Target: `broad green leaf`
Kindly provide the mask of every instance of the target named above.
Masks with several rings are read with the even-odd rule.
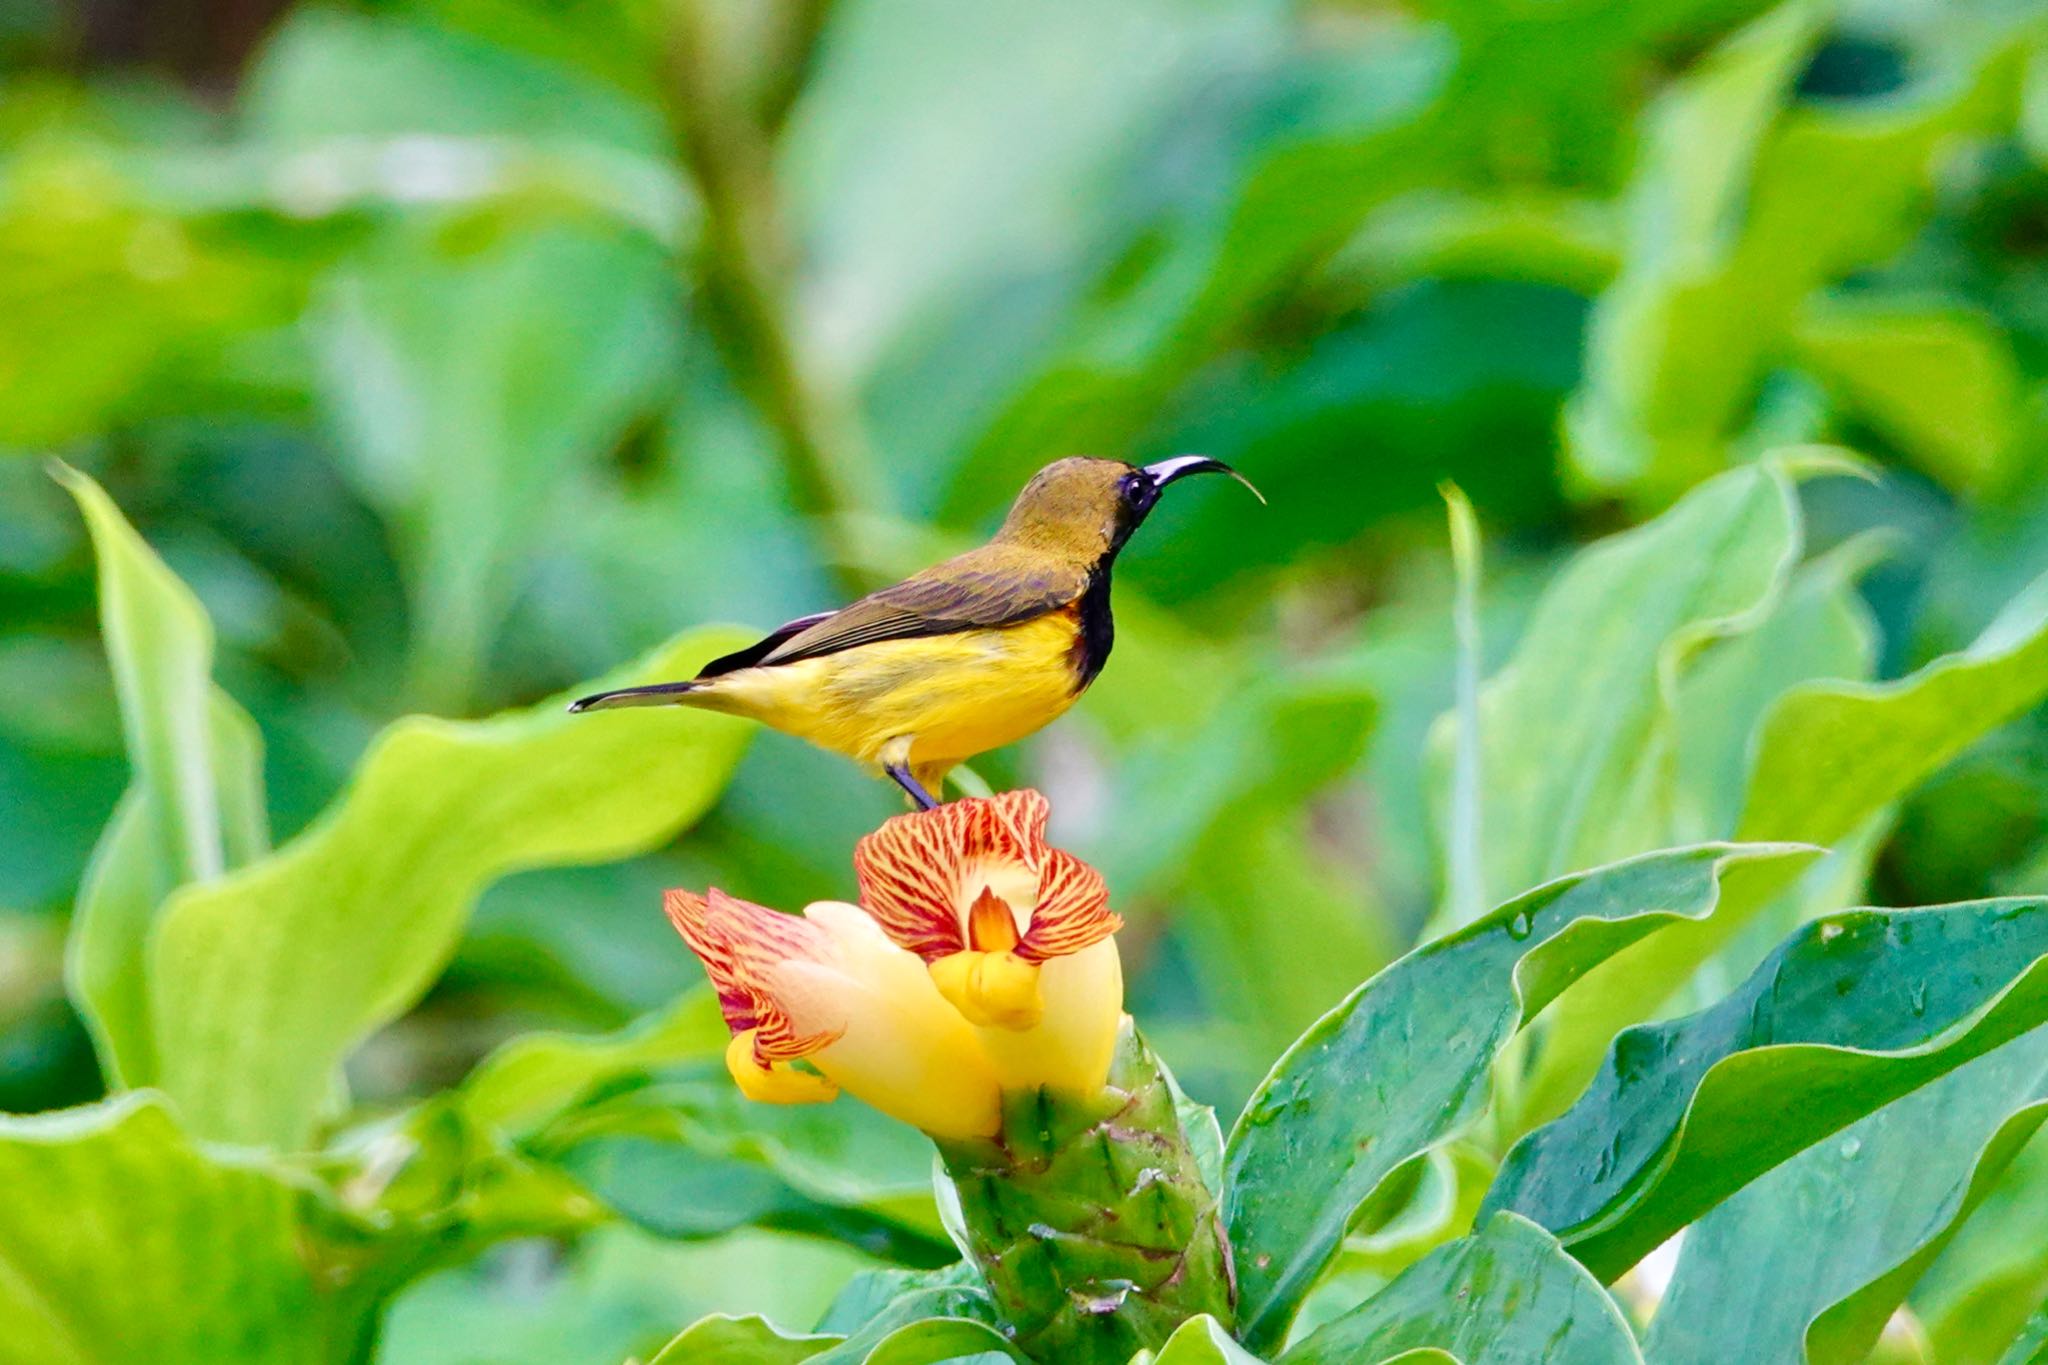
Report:
[[[1620,1309],[1593,1278],[1542,1229],[1512,1214],[1497,1214],[1475,1234],[1434,1251],[1350,1313],[1319,1329],[1279,1357],[1281,1365],[1360,1365],[1391,1360],[1423,1347],[1445,1352],[1470,1365],[1517,1365],[1540,1361],[1570,1362],[1574,1365],[1641,1365],[1642,1357]]]
[[[1926,1325],[1939,1360],[1954,1365],[1994,1365],[2017,1334],[2033,1306],[2048,1300],[2048,1248],[2039,1232],[2048,1222],[2048,1134],[2037,1133],[1913,1290],[1913,1306]]]
[[[226,1359],[258,1365],[343,1365],[362,1358],[395,1266],[365,1266],[357,1255],[308,1231],[318,1201],[317,1187],[247,1154],[207,1151],[182,1132],[158,1097],[138,1093],[74,1111],[0,1120],[0,1259],[0,1362],[10,1365],[212,1365]]]
[[[479,1121],[519,1137],[542,1127],[586,1095],[621,1078],[681,1063],[722,1056],[730,1035],[710,990],[686,992],[673,1004],[614,1033],[595,1037],[552,1032],[523,1034],[505,1044],[480,1061],[460,1088],[463,1107]]]
[[[1576,556],[1544,594],[1509,664],[1487,682],[1479,698],[1481,789],[1485,794],[1484,882],[1489,891],[1528,887],[1568,871],[1665,845],[1671,823],[1675,688],[1681,663],[1707,641],[1752,626],[1776,597],[1799,554],[1800,532],[1790,476],[1774,463],[1733,471],[1701,487],[1655,521],[1600,543]],[[1433,740],[1440,755],[1455,737],[1455,717],[1446,716]]]
[[[91,535],[97,560],[102,634],[119,701],[134,778],[99,842],[81,887],[67,958],[67,982],[112,1084],[131,1087],[150,1083],[155,1071],[144,966],[145,946],[158,905],[177,887],[211,880],[268,850],[261,735],[245,712],[211,681],[213,629],[199,601],[137,534],[98,483],[65,465],[53,471],[78,503]]]
[[[1852,1365],[1866,1357],[1901,1300],[2031,1134],[2048,1118],[2048,1029],[2036,1029],[1815,1144],[1738,1192],[1687,1231],[1678,1267],[1646,1339],[1646,1353],[1663,1365],[1706,1365],[1731,1358],[1808,1361],[1815,1365]]]
[[[2048,1020],[2048,901],[2012,899],[1913,911],[1862,910],[1829,916],[1801,927],[1729,997],[1688,1018],[1626,1030],[1616,1040],[1590,1090],[1563,1117],[1520,1140],[1504,1161],[1485,1207],[1513,1210],[1555,1231],[1595,1274],[1610,1280],[1739,1188],[1817,1140]]]
[[[1770,707],[1758,732],[1737,830],[1743,839],[1778,839],[1837,846],[1979,739],[2048,696],[2048,576],[2024,590],[1967,650],[1939,658],[1907,677],[1886,683],[1814,682],[1792,689]],[[1522,1092],[1525,1118],[1535,1122],[1558,1113],[1584,1088],[1616,1032],[1655,1014],[1713,954],[1732,940],[1787,884],[1759,878],[1741,899],[1729,898],[1710,923],[1681,926],[1596,968],[1558,1001],[1545,1025],[1544,1047]]]
[[[1240,1334],[1255,1351],[1282,1341],[1301,1299],[1339,1245],[1354,1213],[1390,1175],[1463,1129],[1485,1107],[1494,1060],[1516,1029],[1591,965],[1675,922],[1707,915],[1735,884],[1807,851],[1711,845],[1653,854],[1559,879],[1507,903],[1480,921],[1418,949],[1372,978],[1297,1041],[1251,1098],[1232,1132],[1226,1154],[1228,1221],[1239,1277]]]
[[[276,853],[215,883],[183,890],[164,908],[151,952],[152,1004],[164,1084],[195,1131],[209,1138],[292,1147],[307,1141],[353,1045],[416,1001],[442,968],[481,887],[510,870],[617,858],[655,846],[701,814],[720,792],[746,741],[745,723],[699,712],[647,713],[621,718],[571,716],[551,701],[480,722],[402,719],[372,744],[347,791],[317,824]],[[689,632],[603,684],[679,676],[741,638],[730,630]]]
[[[1998,486],[2015,434],[2021,381],[2009,342],[1994,320],[1964,308],[1850,300],[1815,302],[1804,311],[1794,338],[1807,367],[1838,392],[1842,403],[1904,450],[1922,469],[1951,489],[1966,491]]]
[[[978,1287],[944,1287],[912,1291],[883,1306],[862,1328],[817,1358],[819,1365],[930,1365],[934,1362],[963,1358],[977,1364],[1026,1360],[994,1325],[993,1311],[985,1291]]]
[[[1154,1365],[1262,1365],[1260,1358],[1245,1350],[1211,1317],[1205,1314],[1185,1321],[1149,1359],[1143,1352],[1133,1361]]]
[[[735,1317],[720,1314],[707,1317],[685,1329],[651,1360],[648,1365],[792,1365],[814,1359],[844,1339],[835,1335],[789,1335],[760,1316]]]

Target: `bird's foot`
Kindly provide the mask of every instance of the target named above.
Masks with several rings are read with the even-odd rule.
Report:
[[[907,766],[892,764],[884,766],[886,774],[899,785],[920,810],[934,809],[939,803],[912,774]]]

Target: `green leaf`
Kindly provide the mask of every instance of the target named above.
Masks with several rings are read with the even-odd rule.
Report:
[[[912,1270],[895,1267],[882,1267],[856,1274],[834,1299],[816,1326],[822,1332],[852,1333],[868,1325],[899,1299],[932,1290],[983,1289],[982,1277],[970,1261],[961,1260],[934,1270]]]
[[[271,856],[213,884],[184,889],[165,907],[151,951],[152,1005],[164,1084],[195,1131],[210,1138],[293,1147],[305,1143],[337,1081],[337,1068],[357,1042],[414,1003],[442,968],[482,887],[510,870],[619,858],[658,845],[705,811],[725,784],[747,738],[745,723],[699,712],[650,713],[618,721],[568,715],[551,701],[484,721],[454,722],[416,717],[394,723],[372,744],[348,789],[312,828]],[[602,684],[611,685],[679,676],[743,638],[729,629],[690,632]]]
[[[2021,381],[2008,338],[1993,319],[1964,307],[1865,301],[1853,298],[1815,301],[1803,313],[1794,339],[1807,366],[1840,395],[1840,401],[1901,448],[1926,472],[1951,489],[1965,492],[1997,485],[2013,443],[2018,416]]]
[[[1881,684],[1823,680],[1793,688],[1771,706],[1757,734],[1738,829],[1741,838],[1841,844],[1977,740],[2048,696],[2048,575],[2025,589],[1967,650],[1943,656],[1905,678]],[[1658,1011],[1712,955],[1734,938],[1787,884],[1759,878],[1706,923],[1681,926],[1598,967],[1559,1000],[1546,1024],[1543,1050],[1521,1094],[1525,1113],[1532,1122],[1556,1114],[1583,1089],[1617,1031]]]
[[[201,604],[131,527],[108,495],[89,477],[58,463],[52,470],[77,502],[90,532],[98,564],[101,629],[118,696],[134,779],[98,843],[80,890],[66,964],[67,982],[112,1085],[150,1084],[156,1068],[149,1023],[145,949],[157,908],[175,888],[208,881],[260,855],[269,848],[260,734],[247,714],[210,680],[214,632]]]
[[[1211,1317],[1205,1314],[1185,1321],[1150,1359],[1149,1365],[1262,1365],[1260,1358],[1245,1350]]]
[[[2020,1330],[2033,1306],[2048,1300],[2048,1249],[2039,1232],[2048,1222],[2048,1134],[2036,1134],[1913,1290],[1913,1307],[1925,1323],[1938,1360],[1956,1365],[1993,1365]]]
[[[1687,1231],[1677,1269],[1646,1339],[1646,1352],[1661,1365],[1703,1365],[1731,1358],[1808,1361],[1815,1365],[1852,1365],[1866,1357],[1903,1297],[2048,1114],[2048,1029],[2036,1029],[1817,1143],[1739,1191]]]
[[[648,1365],[791,1365],[814,1359],[844,1339],[828,1335],[788,1335],[759,1315],[736,1317],[720,1314],[707,1317],[685,1329],[651,1360]]]
[[[859,1330],[816,1359],[819,1365],[922,1365],[962,1357],[980,1365],[984,1362],[1027,1361],[993,1325],[992,1311],[986,1292],[973,1286],[916,1290],[887,1304]]]
[[[1610,1280],[1737,1189],[1815,1141],[2048,1020],[2048,900],[2001,900],[1915,911],[1856,910],[1810,922],[1788,939],[1731,996],[1688,1018],[1629,1029],[1616,1039],[1593,1086],[1566,1115],[1526,1136],[1508,1153],[1485,1208],[1510,1209],[1552,1229],[1595,1274]]]
[[[479,1121],[519,1137],[540,1129],[587,1095],[620,1079],[681,1063],[721,1057],[730,1036],[713,992],[697,989],[680,996],[673,1005],[649,1015],[614,1033],[595,1037],[555,1032],[526,1033],[509,1041],[481,1060],[460,1088],[464,1108]]]
[[[1279,1357],[1281,1365],[1362,1365],[1394,1359],[1419,1348],[1434,1348],[1472,1365],[1517,1365],[1538,1361],[1568,1361],[1575,1365],[1641,1365],[1642,1358],[1624,1316],[1598,1283],[1542,1229],[1512,1214],[1498,1214],[1477,1233],[1432,1252],[1355,1310],[1319,1329]]]
[[[1774,463],[1733,471],[1701,487],[1655,521],[1595,545],[1575,557],[1544,594],[1511,660],[1482,690],[1479,707],[1482,790],[1486,795],[1483,880],[1491,890],[1530,887],[1559,874],[1669,844],[1677,677],[1683,662],[1709,640],[1753,626],[1777,596],[1799,554],[1800,530],[1790,476]],[[1458,726],[1447,715],[1432,738],[1436,754],[1447,754]]]
[[[1674,922],[1707,915],[1732,884],[1807,851],[1713,845],[1653,854],[1560,879],[1509,902],[1475,924],[1420,948],[1373,977],[1295,1043],[1248,1102],[1226,1149],[1229,1229],[1238,1269],[1241,1337],[1256,1351],[1281,1341],[1301,1299],[1336,1250],[1354,1213],[1391,1174],[1463,1129],[1485,1105],[1494,1060],[1516,1029],[1591,965]]]
[[[0,1361],[7,1365],[210,1365],[228,1358],[256,1365],[344,1365],[368,1349],[380,1300],[392,1285],[393,1266],[365,1267],[307,1230],[319,1200],[316,1187],[246,1154],[214,1153],[192,1142],[155,1095],[134,1094],[82,1109],[0,1121],[0,1257]]]
[[[2048,1365],[2048,1305],[2044,1305],[2028,1322],[2004,1356],[2000,1358],[1999,1365]]]

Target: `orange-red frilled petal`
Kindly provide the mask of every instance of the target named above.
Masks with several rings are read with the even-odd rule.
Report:
[[[961,800],[929,810],[891,818],[856,844],[853,861],[862,904],[895,943],[929,961],[966,948],[958,907],[958,884],[967,846],[972,800]]]
[[[1109,908],[1109,891],[1099,871],[1064,850],[1049,849],[1039,864],[1039,896],[1028,927],[1014,952],[1025,961],[1038,962],[1075,953],[1113,935],[1123,923]]]
[[[753,1056],[761,1067],[806,1056],[835,1041],[845,1029],[799,1033],[789,1012],[778,1002],[770,986],[775,965],[790,959],[829,963],[835,954],[829,934],[804,917],[791,915],[732,897],[713,887],[705,897],[680,888],[664,892],[664,910],[689,947],[701,958],[718,995],[722,1014],[734,1035],[754,1029]]]

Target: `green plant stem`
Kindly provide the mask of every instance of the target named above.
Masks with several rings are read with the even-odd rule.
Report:
[[[703,200],[703,234],[694,265],[714,337],[737,384],[774,432],[793,504],[814,525],[828,568],[849,592],[867,587],[845,537],[853,515],[877,506],[882,488],[844,403],[805,364],[789,327],[789,246],[773,169],[773,139],[800,91],[828,6],[805,0],[778,30],[784,41],[770,43],[773,78],[756,98],[748,98],[727,68],[704,0],[675,0],[670,15],[667,52],[671,114],[682,157]]]
[[[1032,1359],[1064,1365],[1124,1364],[1139,1349],[1158,1349],[1182,1321],[1205,1312],[1227,1327],[1233,1321],[1235,1292],[1230,1248],[1219,1219],[1216,1195],[1203,1181],[1162,1068],[1127,1022],[1105,1090],[1092,1097],[1043,1091],[1012,1094],[1006,1101],[1003,1130],[992,1140],[938,1142],[942,1159],[957,1188],[972,1258],[985,1277],[1005,1328]]]

